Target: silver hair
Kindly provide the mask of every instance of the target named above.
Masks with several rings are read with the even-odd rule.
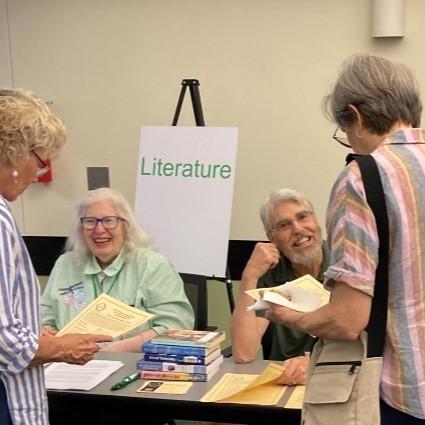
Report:
[[[126,229],[124,237],[123,255],[127,259],[133,255],[134,250],[140,247],[151,247],[151,239],[148,235],[137,223],[133,212],[127,200],[118,191],[108,188],[100,188],[94,190],[88,191],[86,195],[78,202],[71,235],[68,237],[65,248],[66,251],[72,251],[74,260],[78,264],[84,264],[92,254],[84,241],[83,232],[80,222],[80,218],[85,215],[87,208],[93,204],[99,202],[108,202],[116,208],[118,214],[126,220],[122,222]]]
[[[375,134],[382,135],[388,133],[394,124],[399,121],[414,127],[420,127],[422,108],[418,83],[411,70],[403,64],[394,62],[377,56],[357,54],[347,59],[344,64],[331,94],[324,98],[323,106],[326,113],[341,127],[349,127],[355,120],[355,115],[349,105],[355,106],[361,114],[366,128]]]
[[[287,188],[284,188],[273,191],[269,196],[264,202],[260,209],[260,216],[266,233],[272,230],[271,215],[275,207],[283,203],[292,202],[299,204],[305,207],[307,211],[314,213],[314,209],[313,205],[306,197],[306,196],[292,189]]]

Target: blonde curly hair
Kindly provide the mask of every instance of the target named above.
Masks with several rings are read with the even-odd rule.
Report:
[[[61,120],[52,113],[44,101],[36,97],[30,92],[19,89],[0,89],[0,163],[9,164],[19,158],[27,156],[33,149],[41,149],[46,151],[50,158],[54,157],[62,147],[66,140],[66,130]]]

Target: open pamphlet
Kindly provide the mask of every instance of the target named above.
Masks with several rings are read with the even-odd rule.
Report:
[[[141,325],[154,316],[142,310],[130,306],[104,293],[102,294],[85,307],[79,314],[56,334],[60,336],[71,333],[78,333],[85,334],[89,333],[110,335],[114,338],[127,333]]]
[[[77,390],[90,390],[103,381],[114,372],[123,366],[122,361],[98,360],[92,360],[83,365],[79,365],[63,363],[50,363],[45,369],[46,389],[57,389],[66,390],[70,389]]]
[[[276,363],[270,362],[260,375],[244,374],[225,373],[215,386],[201,398],[201,402],[237,403],[246,404],[273,405],[277,404],[288,387],[276,383],[276,379],[280,377],[284,368]]]
[[[325,289],[322,284],[308,274],[295,280],[270,288],[262,288],[244,291],[250,296],[256,300],[255,304],[247,308],[248,311],[269,309],[269,303],[273,303],[293,309],[300,312],[309,312],[315,310],[329,302],[330,292]]]

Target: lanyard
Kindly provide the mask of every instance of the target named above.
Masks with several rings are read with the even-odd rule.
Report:
[[[123,263],[123,264],[118,272],[117,272],[111,285],[107,291],[103,291],[103,288],[98,279],[97,274],[91,275],[94,294],[96,299],[100,294],[101,291],[102,292],[106,292],[106,294],[110,294],[111,291],[117,282],[117,280],[121,272],[124,267],[125,263]],[[106,274],[105,277],[102,281],[102,283],[107,278]],[[100,292],[99,291],[100,288]]]

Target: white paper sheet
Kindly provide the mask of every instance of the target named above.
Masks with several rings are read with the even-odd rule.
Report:
[[[302,277],[282,285],[270,288],[263,288],[245,291],[246,293],[255,299],[256,303],[246,309],[250,311],[267,309],[270,307],[269,303],[273,303],[287,307],[300,312],[308,312],[316,309],[329,302],[329,293],[322,285],[310,275],[306,275]]]
[[[73,365],[65,363],[52,363],[45,369],[46,387],[48,389],[61,389],[65,390],[69,389],[80,390],[90,390],[100,383],[117,370],[123,366],[122,361],[95,360],[91,360],[82,366],[78,365]]]

